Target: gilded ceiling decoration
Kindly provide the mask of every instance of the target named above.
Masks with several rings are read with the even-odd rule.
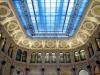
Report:
[[[91,0],[90,6],[89,7],[86,13],[84,18],[81,23],[81,25],[78,29],[74,36],[70,38],[59,39],[53,38],[55,39],[49,39],[31,38],[26,35],[22,27],[21,26],[20,22],[19,22],[15,12],[14,11],[14,10],[11,4],[10,0],[0,0],[0,22],[3,27],[4,25],[5,30],[8,32],[9,36],[11,36],[16,44],[22,47],[29,49],[36,50],[36,49],[39,50],[37,49],[51,50],[49,49],[54,50],[56,49],[61,50],[67,50],[71,49],[76,48],[85,44],[88,40],[91,35],[92,37],[92,35],[98,26],[99,26],[100,22],[100,0]]]

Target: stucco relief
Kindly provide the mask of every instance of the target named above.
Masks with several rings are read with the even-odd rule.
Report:
[[[100,5],[94,5],[95,2],[98,2],[99,4],[99,0],[91,0],[91,4],[87,11],[87,13],[86,13],[84,18],[81,23],[81,25],[78,29],[74,36],[68,39],[69,38],[59,39],[45,39],[31,38],[25,34],[25,33],[22,27],[21,26],[20,22],[18,20],[14,11],[13,12],[13,7],[12,7],[10,2],[8,1],[4,2],[7,4],[8,4],[9,8],[4,4],[3,5],[1,1],[0,3],[0,22],[4,27],[5,29],[8,33],[13,39],[16,44],[22,47],[29,49],[51,49],[52,47],[52,50],[56,49],[60,49],[64,48],[66,50],[76,48],[85,44],[88,40],[91,35],[92,37],[92,35],[99,25],[100,23],[96,17],[94,16],[96,16],[100,17],[100,13],[97,13],[96,10],[99,9],[100,9]],[[92,11],[90,12],[94,15],[92,16],[90,16],[88,15],[90,11]],[[12,16],[7,16],[10,15],[11,12],[14,15]],[[5,11],[1,11],[2,9]],[[3,19],[1,18],[4,17]],[[6,13],[3,13],[4,12]]]

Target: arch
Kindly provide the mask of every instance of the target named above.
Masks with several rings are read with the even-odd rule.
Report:
[[[27,58],[27,51],[23,51],[22,56],[22,62],[26,62]]]
[[[64,58],[66,62],[66,63],[70,63],[71,62],[70,53],[68,52],[66,53],[65,54],[65,58]]]
[[[25,75],[24,71],[20,69],[16,68],[18,69],[14,69],[12,73],[12,75]]]
[[[1,37],[0,44],[1,49],[4,53],[4,50],[6,42],[6,38],[5,37]]]
[[[56,63],[56,53],[51,53],[51,61],[52,63]]]
[[[0,31],[0,48],[4,53],[4,48],[6,43],[6,39]]]
[[[95,54],[94,53],[93,47],[91,43],[89,43],[88,51],[89,53],[89,57],[91,57]]]
[[[11,43],[10,45],[7,52],[8,53],[8,57],[9,55],[12,59],[13,55],[13,45]]]
[[[59,75],[61,74],[58,74],[56,68],[49,67],[51,68],[46,67],[45,70],[44,75]]]
[[[37,63],[42,63],[42,53],[40,52],[36,54],[37,56],[36,55],[37,59]]]
[[[32,69],[29,73],[29,75],[41,75],[41,70],[37,69]]]
[[[86,55],[85,50],[80,50],[80,56],[81,60],[85,60],[86,59]]]
[[[96,39],[96,44],[99,49],[100,49],[100,38],[96,38],[95,41]]]
[[[45,63],[50,63],[50,53],[45,53]]]
[[[34,51],[31,55],[31,61],[29,62],[34,63],[36,62],[36,53]]]
[[[22,55],[22,51],[19,49],[18,48],[16,55],[16,59],[17,61],[21,61]]]
[[[100,75],[100,71],[98,66],[96,66],[95,69],[95,75]]]
[[[59,61],[60,63],[64,63],[64,53],[60,52],[62,53],[59,53]]]
[[[67,70],[63,70],[61,73],[61,75],[72,75],[72,71],[70,70],[65,71]]]
[[[80,57],[79,52],[75,52],[74,54],[75,62],[76,62],[80,61]]]
[[[84,70],[81,70],[79,73],[79,75],[89,75],[88,71]]]

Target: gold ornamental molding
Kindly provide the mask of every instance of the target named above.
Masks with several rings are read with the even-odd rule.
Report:
[[[13,7],[11,3],[11,0],[0,0],[0,21],[1,25],[2,25],[9,35],[18,46],[33,50],[40,50],[38,49],[45,50],[56,50],[54,49],[63,50],[68,50],[76,48],[81,46],[85,44],[88,40],[91,35],[92,37],[92,35],[100,24],[100,0],[90,0],[90,4],[85,15],[83,20],[82,21],[80,26],[74,36],[70,38],[58,39],[46,39],[32,38],[28,37],[25,33],[17,17],[15,11],[14,13],[15,9],[14,11]]]

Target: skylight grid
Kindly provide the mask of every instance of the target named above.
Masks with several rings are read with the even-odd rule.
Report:
[[[27,0],[28,6],[29,7],[32,21],[35,22],[33,18],[34,17],[36,18],[37,22],[37,27],[39,32],[41,32],[46,31],[50,33],[51,32],[52,32],[59,31],[57,32],[62,31],[62,29],[63,25],[62,27],[64,21],[64,17],[66,12],[66,10],[68,6],[68,0],[32,0]],[[70,10],[68,10],[68,16],[70,16],[72,10],[71,9],[73,8],[71,8],[73,0],[70,0],[71,5],[70,8],[69,6]],[[36,9],[32,10],[32,1],[33,1],[34,5],[34,8]],[[31,12],[35,12],[35,17],[34,14],[34,13]],[[34,25],[35,27],[36,29],[36,26]],[[35,24],[36,23],[32,23],[34,24]]]
[[[23,26],[26,30],[27,27],[24,16],[21,10],[22,10],[20,6],[19,1],[16,1],[15,6],[17,7],[15,8],[19,10],[16,12],[20,13],[18,14],[20,18],[18,19],[22,20]],[[21,17],[22,16],[24,17]]]
[[[77,30],[75,29],[79,27],[78,26],[82,17],[84,9],[85,9],[88,3],[88,0],[83,0],[85,1],[82,0],[79,2],[74,3],[76,4],[74,9],[71,15],[71,17],[68,24],[69,25],[66,30],[68,31],[66,31],[68,36],[74,35],[72,34]],[[76,19],[76,20],[75,21],[75,19]]]
[[[65,32],[66,32],[67,26],[68,28],[68,23],[72,12],[74,4],[74,0],[69,0],[69,2],[67,7],[68,8],[64,10],[66,10],[66,15],[64,21],[65,19],[65,21],[63,25],[62,31]]]
[[[34,31],[37,32],[38,30],[37,23],[35,15],[32,4],[32,0],[27,0],[27,4],[29,9],[29,14],[30,12],[32,22],[34,27]]]
[[[20,20],[22,24],[22,25],[26,31],[26,33],[33,36],[32,34],[35,34],[36,36],[40,35],[40,36],[45,34],[44,38],[45,37],[50,36],[50,35],[54,36],[54,35],[58,37],[61,37],[61,32],[62,34],[62,35],[71,36],[75,33],[75,31],[79,25],[82,15],[83,14],[88,2],[90,1],[88,0],[12,0],[16,9],[17,12]]]
[[[25,2],[23,2],[20,0],[21,1],[17,0],[13,0],[14,6],[17,10],[15,11],[17,12],[20,23],[23,24],[23,28],[24,28],[26,33],[31,33],[27,35],[33,35],[34,33],[34,28],[32,27],[31,20],[29,17],[28,13],[27,15],[27,10],[24,9],[27,9],[27,6],[25,6]]]

